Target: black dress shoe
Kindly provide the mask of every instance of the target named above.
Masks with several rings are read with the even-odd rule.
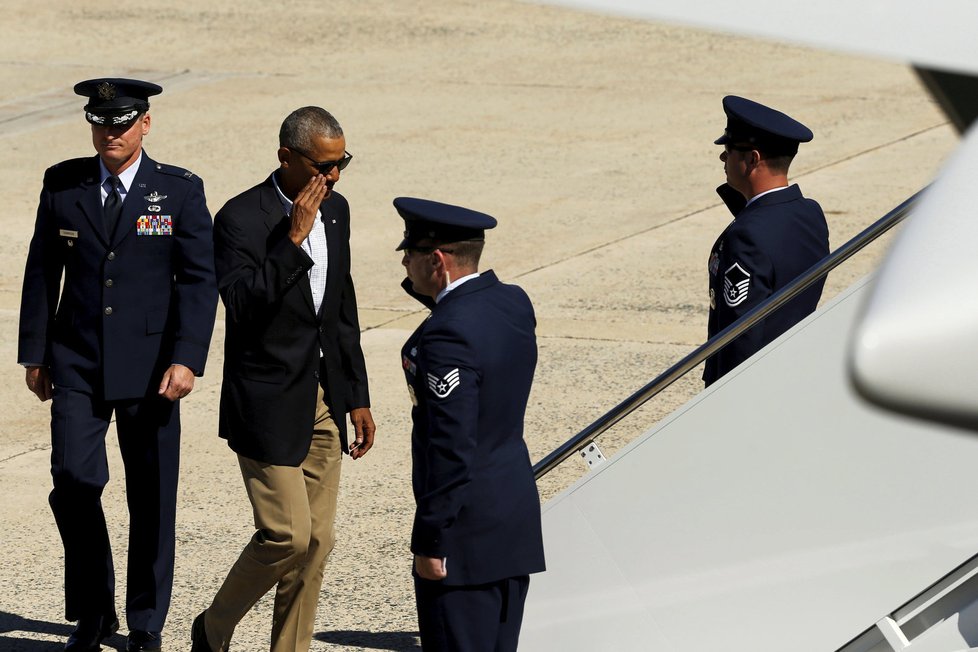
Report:
[[[160,632],[152,632],[137,630],[132,630],[129,634],[126,648],[126,652],[159,652],[162,648]]]
[[[108,615],[80,618],[75,629],[68,638],[65,648],[65,652],[99,652],[101,648],[100,643],[118,630],[119,622],[115,614]]]
[[[191,634],[192,645],[191,652],[214,652],[210,646],[207,639],[204,619],[206,610],[198,615],[193,622]]]

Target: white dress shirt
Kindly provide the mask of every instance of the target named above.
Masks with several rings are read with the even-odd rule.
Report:
[[[436,304],[441,301],[448,293],[468,281],[478,277],[481,274],[477,272],[462,277],[450,283],[443,289],[439,292],[435,299]]]
[[[129,190],[132,185],[143,157],[141,149],[139,155],[136,161],[116,176],[120,179],[120,184],[118,188],[120,199],[124,202]],[[106,167],[100,157],[99,161],[101,177],[101,197],[103,205],[111,189],[107,181],[111,174]]]
[[[325,296],[325,291],[328,263],[327,241],[324,224],[318,224],[313,227],[308,237],[303,241],[301,248],[314,260],[314,265],[308,272],[316,313],[318,314]],[[286,197],[278,185],[275,175],[273,173],[272,177],[274,185],[287,216],[291,214],[293,202]],[[322,222],[322,213],[317,209],[316,217],[317,221]]]

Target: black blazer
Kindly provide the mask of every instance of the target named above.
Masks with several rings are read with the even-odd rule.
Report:
[[[447,578],[442,582],[449,585],[475,585],[545,570],[541,525],[540,502],[523,433],[523,422],[537,357],[534,310],[527,296],[520,287],[500,283],[490,270],[454,289],[433,307],[431,315],[415,332],[402,349],[402,363],[415,405],[412,411],[413,490],[417,504],[410,548],[415,554],[447,558]]]
[[[822,210],[816,201],[805,198],[796,184],[764,196],[742,209],[743,197],[737,193],[732,204],[724,197],[727,186],[721,186],[718,191],[735,214],[735,220],[730,223],[714,244],[709,261],[710,299],[708,334],[711,338],[757,305],[785,286],[829,254],[828,227]],[[709,385],[785,332],[816,309],[824,283],[824,278],[786,304],[775,314],[760,322],[706,361],[703,378]]]
[[[171,363],[184,364],[200,376],[203,372],[215,317],[217,297],[213,264],[212,225],[200,179],[182,168],[157,163],[144,154],[126,197],[115,233],[105,234],[100,191],[100,170],[97,156],[65,161],[46,171],[25,271],[21,306],[18,359],[21,363],[49,365],[54,384],[90,393],[106,400],[134,399],[156,394],[162,374]]]
[[[272,464],[298,466],[308,454],[316,408],[317,385],[322,384],[327,403],[341,432],[343,451],[348,451],[346,440],[346,413],[355,408],[369,407],[368,383],[362,349],[354,288],[350,272],[350,215],[347,200],[334,191],[319,207],[327,239],[328,267],[325,294],[320,313],[316,314],[307,272],[313,265],[312,259],[289,239],[290,218],[285,214],[271,177],[227,202],[215,217],[215,256],[219,290],[226,309],[225,365],[221,397],[219,433],[234,451],[246,457]]]

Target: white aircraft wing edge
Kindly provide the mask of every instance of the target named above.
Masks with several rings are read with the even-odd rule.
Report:
[[[975,40],[975,27],[978,23],[978,3],[974,0],[857,0],[821,0],[803,3],[803,11],[799,11],[800,3],[777,0],[742,0],[735,2],[716,0],[689,0],[670,2],[659,0],[538,0],[538,4],[557,5],[608,14],[690,25],[719,31],[795,42],[832,50],[862,54],[913,63],[919,66],[965,73],[978,73],[978,47]]]

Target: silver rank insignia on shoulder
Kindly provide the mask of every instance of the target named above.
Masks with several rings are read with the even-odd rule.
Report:
[[[459,369],[455,368],[450,371],[442,378],[432,374],[427,374],[428,387],[437,398],[445,398],[460,384]]]
[[[153,192],[148,195],[144,196],[144,198],[147,202],[154,203],[160,202],[162,200],[167,198],[167,195],[161,195],[158,191],[154,190]]]
[[[724,278],[724,301],[730,307],[736,307],[742,303],[747,299],[751,275],[736,262],[725,271]]]

